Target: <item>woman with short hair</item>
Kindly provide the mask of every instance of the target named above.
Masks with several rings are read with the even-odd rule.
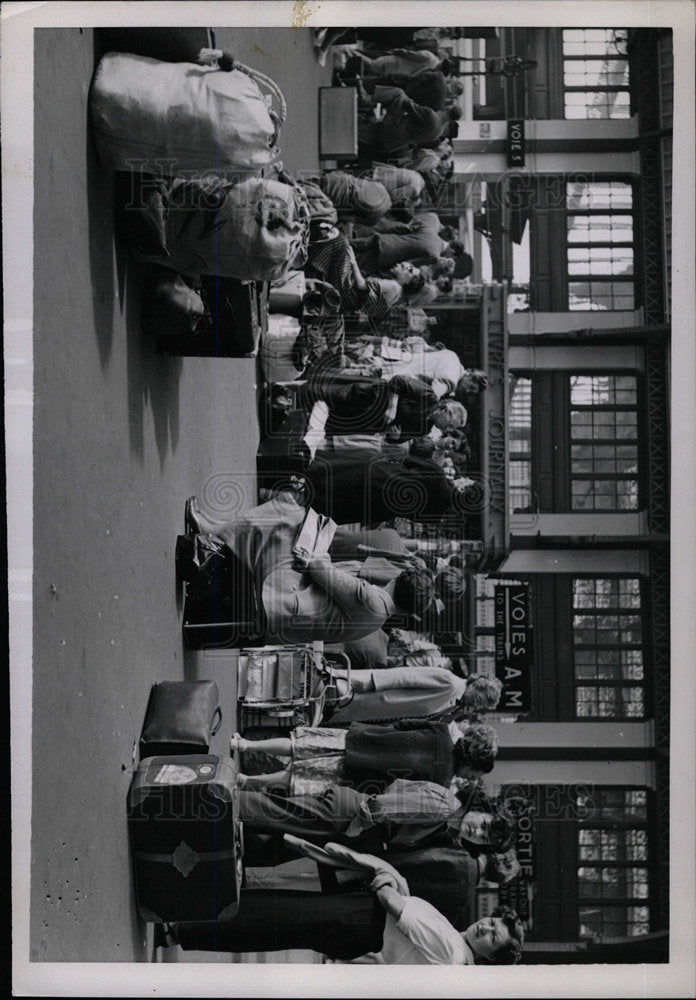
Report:
[[[455,776],[469,778],[492,771],[498,747],[497,733],[492,727],[475,723],[463,729],[455,723],[448,724],[415,719],[398,721],[390,725],[351,724],[348,729],[297,727],[287,738],[247,741],[237,734],[232,739],[232,749],[241,752],[252,750],[291,759],[285,770],[251,776],[239,773],[238,780],[242,787],[288,787],[291,795],[319,794],[332,784],[347,784],[359,789],[368,783],[374,788],[375,782],[383,783],[399,775],[411,780],[430,781],[447,787]]]

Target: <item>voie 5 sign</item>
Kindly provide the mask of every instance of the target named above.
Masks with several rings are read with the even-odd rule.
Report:
[[[523,119],[508,119],[507,124],[507,163],[508,167],[521,167],[525,165],[525,124]]]
[[[496,676],[503,682],[503,691],[498,710],[529,711],[531,707],[531,691],[530,676],[532,660],[532,638],[530,588],[528,583],[496,585],[494,591],[494,623]]]

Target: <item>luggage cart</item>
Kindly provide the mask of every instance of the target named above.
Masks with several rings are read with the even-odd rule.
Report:
[[[324,653],[322,642],[311,644],[302,644],[249,647],[240,649],[238,659],[238,727],[242,733],[252,728],[263,727],[264,720],[277,727],[291,729],[299,725],[318,726],[327,705],[338,707],[346,704],[353,697],[350,682],[350,662],[346,654],[340,652]],[[331,669],[339,664],[346,669],[346,691],[341,691]]]

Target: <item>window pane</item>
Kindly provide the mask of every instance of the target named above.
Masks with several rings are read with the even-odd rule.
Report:
[[[586,182],[582,181],[571,181],[566,184],[566,204],[569,212],[581,212],[589,210],[630,211],[633,203],[632,192],[632,187],[629,183],[611,180]]]
[[[591,281],[577,281],[569,283],[569,303],[568,307],[570,311],[615,310],[632,310],[634,306],[634,291],[632,283],[624,282]]]
[[[628,91],[566,91],[564,95],[564,110],[565,118],[571,120],[612,119],[626,119],[630,117],[630,99]]]
[[[627,29],[617,28],[585,28],[581,29],[563,29],[563,57],[578,56],[626,56],[627,34]]]
[[[633,239],[633,223],[632,216],[627,214],[599,215],[590,215],[572,214],[567,217],[567,239],[569,244],[583,244],[581,245],[631,243]]]
[[[509,432],[510,476],[510,493],[509,500],[511,512],[525,512],[533,509],[533,495],[531,479],[532,423],[532,381],[528,378],[516,376],[510,406]],[[516,457],[524,455],[524,459]]]
[[[637,819],[647,819],[647,792],[643,790],[627,790],[624,794],[624,801],[626,816]]]
[[[628,85],[628,60],[619,58],[608,60],[603,59],[565,60],[564,65],[564,86],[593,88],[599,86],[606,86],[619,87]]]

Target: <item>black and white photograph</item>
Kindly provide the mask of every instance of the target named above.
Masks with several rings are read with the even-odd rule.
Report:
[[[695,656],[694,8],[688,2],[294,2],[2,4],[3,264],[10,669],[14,996],[358,996],[691,996],[696,988],[694,878]]]

